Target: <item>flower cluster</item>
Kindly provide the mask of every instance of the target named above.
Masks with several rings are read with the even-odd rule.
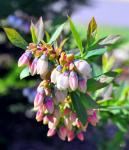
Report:
[[[34,110],[37,110],[36,117],[36,121],[41,121],[45,124],[47,124],[49,129],[47,135],[48,137],[53,136],[56,132],[62,140],[66,140],[71,141],[76,137],[82,141],[84,140],[84,133],[86,130],[89,123],[95,126],[98,121],[97,115],[97,111],[93,109],[87,110],[84,112],[88,114],[87,120],[84,125],[79,119],[77,114],[72,105],[72,99],[70,93],[78,91],[86,94],[87,86],[87,81],[91,76],[91,72],[92,70],[89,64],[84,60],[76,60],[74,54],[68,54],[60,48],[56,48],[52,45],[48,44],[44,42],[40,42],[39,44],[30,43],[27,47],[27,49],[23,55],[19,58],[18,65],[19,66],[27,65],[29,69],[30,74],[33,76],[39,74],[42,80],[37,89],[37,92],[34,101]]]

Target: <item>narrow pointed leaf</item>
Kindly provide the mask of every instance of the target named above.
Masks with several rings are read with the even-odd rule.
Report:
[[[31,22],[30,31],[31,31],[32,41],[37,44],[38,41],[36,33],[36,28],[34,24],[32,23],[34,22]]]
[[[104,54],[107,50],[107,48],[100,48],[102,49],[98,49],[89,51],[88,52],[84,58],[85,59],[95,56],[99,56]]]
[[[94,17],[93,17],[88,26],[87,35],[87,48],[91,47],[89,46],[92,45],[95,41],[97,30],[97,24]]]
[[[26,48],[28,44],[23,38],[15,29],[9,28],[3,28],[8,38],[13,45],[20,48],[25,49],[26,49]]]
[[[82,41],[79,34],[76,29],[74,24],[69,16],[68,15],[68,19],[70,24],[70,28],[73,36],[79,49],[82,55],[83,51],[83,48]]]
[[[105,83],[101,83],[98,81],[94,79],[89,79],[87,82],[87,90],[91,92],[95,92],[95,91],[105,87],[109,84]]]
[[[120,38],[120,36],[118,35],[110,35],[108,36],[100,41],[99,40],[99,45],[104,46],[102,45],[106,46],[116,43]]]
[[[61,33],[64,27],[65,23],[64,23],[60,25],[56,30],[52,36],[49,42],[49,44],[51,44],[55,41],[56,41],[59,36]]]

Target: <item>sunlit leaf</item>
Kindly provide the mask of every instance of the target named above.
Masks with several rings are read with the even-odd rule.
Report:
[[[56,41],[59,36],[64,28],[65,23],[64,23],[60,25],[56,30],[50,39],[51,40],[47,43],[51,44],[55,41]]]
[[[47,44],[50,40],[50,36],[48,32],[46,30],[45,33]]]
[[[104,54],[107,50],[107,48],[100,48],[102,49],[98,49],[89,51],[88,52],[84,58],[85,59],[87,59],[94,56],[99,56]]]
[[[93,17],[88,26],[87,35],[87,46],[86,44],[87,48],[91,47],[89,46],[95,42],[95,41],[97,30],[97,24],[94,17]]]
[[[9,28],[3,28],[7,36],[10,41],[14,46],[19,47],[23,49],[27,49],[26,48],[28,44],[23,38],[15,29]]]
[[[99,40],[99,45],[102,45],[100,46],[105,45],[106,46],[111,45],[117,42],[120,38],[120,36],[118,35],[109,35],[109,36],[105,38],[100,41]]]
[[[82,55],[83,51],[82,41],[79,34],[76,29],[74,24],[69,16],[68,15],[68,19],[70,24],[70,28],[73,36],[79,49]]]
[[[25,68],[24,68],[20,74],[20,79],[22,79],[28,77],[30,75],[29,68],[27,67]]]
[[[34,24],[32,23],[34,22],[31,22],[30,31],[31,31],[32,41],[37,44],[38,41],[36,33],[36,28]]]
[[[95,92],[95,91],[105,87],[109,84],[104,83],[100,83],[100,82],[94,79],[89,79],[87,82],[87,90],[91,92]]]

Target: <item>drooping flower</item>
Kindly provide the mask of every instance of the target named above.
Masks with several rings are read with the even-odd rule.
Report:
[[[67,134],[67,130],[65,126],[61,126],[59,129],[58,136],[59,134],[60,139],[62,139],[64,141],[66,138]]]
[[[35,58],[32,62],[29,68],[31,75],[34,76],[37,72],[37,66],[38,58]]]
[[[47,136],[50,137],[55,135],[56,131],[56,129],[49,129],[47,133]]]
[[[38,87],[36,97],[35,95],[34,103],[34,107],[36,107],[40,106],[43,102],[45,96],[45,92],[43,88],[42,87]]]
[[[71,90],[74,91],[78,88],[78,78],[77,74],[73,71],[71,71],[69,77],[69,85]]]
[[[39,74],[43,77],[45,77],[46,73],[47,75],[48,69],[48,62],[47,57],[44,53],[38,60],[37,65],[37,74]]]
[[[47,96],[45,99],[44,105],[47,110],[50,114],[52,114],[54,110],[54,103],[52,98]]]
[[[85,93],[87,88],[86,82],[87,84],[87,79],[85,78],[80,77],[78,81],[78,87],[79,91]]]
[[[23,53],[21,57],[19,58],[18,63],[18,67],[20,67],[24,65],[28,65],[32,56],[32,55],[31,51],[25,51],[27,52]]]
[[[96,125],[98,122],[99,121],[97,116],[97,112],[94,110],[88,110],[87,112],[89,116],[88,118],[88,122],[92,124],[93,126],[97,126]]]
[[[84,141],[84,134],[81,132],[80,131],[77,135],[77,138],[82,141]]]
[[[60,90],[65,90],[69,88],[69,73],[67,72],[63,72],[65,73],[60,74],[57,81],[57,88]]]
[[[59,103],[64,101],[67,96],[67,90],[63,91],[59,90],[56,88],[55,89],[55,94],[56,102]]]
[[[91,76],[91,72],[92,70],[89,64],[84,60],[76,60],[74,63],[79,73],[83,75],[82,76],[85,78],[86,76],[86,78],[90,78]]]
[[[70,130],[67,132],[68,142],[70,142],[75,138],[74,131],[72,130]]]
[[[43,112],[42,107],[40,107],[37,112],[36,115],[36,120],[39,122],[43,120]]]
[[[61,71],[62,67],[59,65],[52,71],[51,76],[51,82],[55,84],[57,83],[58,78],[61,73]]]

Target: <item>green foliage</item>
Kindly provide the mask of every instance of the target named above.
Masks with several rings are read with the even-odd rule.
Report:
[[[71,92],[71,97],[73,105],[74,108],[80,121],[81,121],[83,125],[85,125],[87,118],[86,110],[84,106],[80,101],[80,98],[78,94],[74,92],[72,94]]]
[[[26,49],[26,47],[28,44],[27,43],[23,38],[15,29],[9,28],[3,28],[7,36],[11,43],[17,47],[19,47],[23,49]]]
[[[97,28],[97,24],[94,18],[95,17],[93,17],[88,26],[87,34],[87,38],[86,49],[89,49],[91,45],[95,42],[96,38]]]
[[[30,30],[31,31],[32,41],[35,43],[39,42],[38,41],[36,34],[36,30],[34,25],[32,21],[31,23]]]
[[[79,49],[81,53],[81,56],[83,54],[83,50],[82,41],[79,34],[78,33],[76,29],[74,24],[69,16],[68,15],[68,19],[70,24],[70,28],[73,36]]]
[[[51,37],[49,42],[47,43],[51,44],[55,41],[57,40],[57,39],[60,35],[64,27],[65,23],[64,23],[60,25],[53,34],[52,37]]]
[[[20,79],[26,78],[27,77],[30,75],[29,68],[27,67],[25,67],[20,74]]]

